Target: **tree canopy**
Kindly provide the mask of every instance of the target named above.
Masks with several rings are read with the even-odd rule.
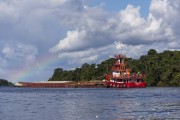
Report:
[[[52,76],[49,80],[50,81],[65,81],[63,80],[68,81],[68,80],[71,81],[83,81],[96,80],[103,79],[105,74],[106,74],[108,70],[110,70],[112,66],[114,63],[115,59],[113,58],[103,61],[101,64],[91,64],[85,63],[79,68],[75,68],[77,69],[66,71],[68,70],[64,70],[61,68],[57,68],[54,70],[54,74]]]
[[[142,55],[138,60],[130,58],[127,58],[126,61],[128,61],[129,65],[130,69],[131,67],[132,72],[141,72],[142,74],[146,74],[145,82],[146,81],[149,87],[150,86],[180,86],[180,51],[171,51],[167,50],[161,53],[157,53],[157,51],[153,49],[150,49],[147,54],[148,55]],[[96,80],[101,80],[103,79],[105,74],[109,71],[114,64],[115,60],[114,58],[110,58],[110,59],[104,61],[99,64],[91,64],[85,63],[79,68],[77,68],[73,70],[64,70],[61,68],[57,68],[54,70],[54,74],[52,76],[49,80],[50,81],[61,81],[65,80],[74,81],[83,81]]]
[[[0,79],[0,86],[14,86],[13,83],[9,82],[8,81],[4,79]]]

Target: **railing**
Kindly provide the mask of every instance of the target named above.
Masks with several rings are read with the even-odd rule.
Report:
[[[119,59],[117,58],[126,58],[126,56],[122,54],[116,54],[115,57],[115,58]]]
[[[125,67],[121,68],[117,67],[112,67],[111,70],[116,71],[126,71]]]
[[[130,75],[126,74],[122,75],[122,74],[119,76],[114,76],[116,75],[113,76],[112,74],[108,74],[109,79],[110,78],[119,79],[127,79],[125,78],[129,79],[128,78],[141,79],[147,77],[143,74],[144,75],[131,74]]]

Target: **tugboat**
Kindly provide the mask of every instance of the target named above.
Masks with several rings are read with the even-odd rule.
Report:
[[[143,75],[138,72],[137,74],[133,73],[131,73],[131,69],[127,68],[127,64],[128,65],[126,61],[125,60],[126,56],[122,54],[117,54],[119,55],[115,55],[115,57],[116,61],[114,65],[111,69],[111,72],[107,73],[105,76],[105,85],[106,87],[121,88],[143,88],[147,86],[146,82],[142,79],[144,78]]]

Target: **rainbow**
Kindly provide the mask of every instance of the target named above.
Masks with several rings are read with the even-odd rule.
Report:
[[[48,54],[49,55],[45,55],[39,58],[41,59],[38,59],[38,63],[36,62],[37,63],[33,63],[29,65],[30,67],[25,66],[21,67],[22,68],[17,70],[7,79],[13,82],[26,81],[27,81],[28,78],[33,76],[37,74],[38,71],[44,71],[42,70],[46,69],[54,63],[55,63],[59,60],[57,56],[56,55],[52,55]],[[29,80],[32,81],[38,81],[36,80]],[[35,76],[34,78],[36,78]]]

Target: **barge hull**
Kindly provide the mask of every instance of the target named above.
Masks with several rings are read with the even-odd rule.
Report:
[[[38,88],[101,88],[105,87],[104,84],[104,82],[100,81],[96,82],[75,82],[59,83],[57,81],[57,83],[39,82],[40,83],[36,82],[37,83],[29,82],[20,82],[15,86],[19,87],[23,87]]]

